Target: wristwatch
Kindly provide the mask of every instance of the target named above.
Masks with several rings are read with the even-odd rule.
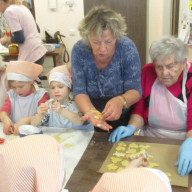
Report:
[[[128,106],[126,99],[124,95],[120,95],[123,99],[124,100],[123,107],[124,109],[129,107]]]

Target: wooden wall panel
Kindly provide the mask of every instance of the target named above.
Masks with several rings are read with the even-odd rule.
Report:
[[[142,67],[146,62],[146,44],[147,14],[147,0],[84,0],[84,13],[86,14],[93,6],[98,5],[104,5],[111,8],[120,13],[125,17],[127,25],[127,36],[134,41],[138,50],[140,57]]]

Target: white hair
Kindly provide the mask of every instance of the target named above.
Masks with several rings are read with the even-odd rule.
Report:
[[[186,50],[184,42],[177,38],[172,36],[165,36],[153,42],[151,46],[149,51],[152,62],[154,62],[157,60],[161,60],[166,58],[171,57],[175,58],[175,61],[178,62],[182,62],[185,60],[186,56]]]

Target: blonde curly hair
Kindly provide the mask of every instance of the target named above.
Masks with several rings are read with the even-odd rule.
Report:
[[[88,13],[81,21],[78,28],[83,41],[85,44],[90,46],[90,44],[88,38],[88,37],[91,33],[96,32],[99,37],[101,37],[103,32],[103,31],[108,29],[111,30],[112,33],[116,39],[120,39],[123,35],[126,35],[127,26],[125,20],[122,16],[122,15],[109,8],[102,6],[97,6],[93,8],[92,8]]]

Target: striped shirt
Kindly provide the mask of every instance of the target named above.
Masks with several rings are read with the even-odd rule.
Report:
[[[64,182],[64,175],[63,162],[61,154],[60,147],[56,140],[52,137],[47,135],[31,135],[25,137],[9,141],[8,140],[0,151],[0,160],[1,164],[0,169],[0,191],[7,192],[53,192],[57,192],[62,191],[62,187]]]

